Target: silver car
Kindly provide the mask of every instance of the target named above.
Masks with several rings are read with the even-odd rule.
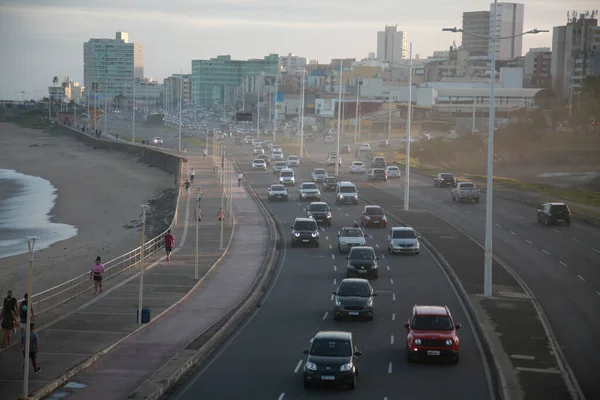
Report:
[[[349,252],[352,247],[357,246],[364,246],[366,243],[365,235],[364,231],[360,228],[354,227],[343,227],[337,234],[338,249],[340,253]]]
[[[315,182],[322,182],[326,177],[327,179],[327,173],[324,169],[320,168],[316,168],[318,169],[314,169],[312,175],[312,181]]]
[[[286,162],[282,161],[277,161],[273,163],[273,168],[272,166],[273,173],[278,173],[282,170],[287,168],[288,167]]]
[[[255,170],[266,170],[267,169],[265,161],[262,159],[255,159],[252,164],[252,169]]]
[[[299,166],[300,164],[299,158],[296,156],[288,156],[287,161],[288,166]]]
[[[420,251],[420,245],[419,241],[420,237],[411,227],[392,227],[387,237],[388,251],[390,253],[406,253],[418,255]]]

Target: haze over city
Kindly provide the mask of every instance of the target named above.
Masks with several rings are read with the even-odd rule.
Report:
[[[27,2],[5,1],[0,6],[0,44],[0,62],[0,99],[21,99],[23,90],[31,98],[36,91],[46,92],[53,76],[68,76],[77,81],[83,81],[82,63],[83,43],[90,38],[112,38],[115,31],[127,31],[133,42],[144,44],[144,76],[159,80],[181,70],[189,72],[192,59],[207,59],[222,54],[230,54],[233,59],[261,58],[270,53],[285,54],[292,52],[304,57],[327,63],[333,58],[363,58],[376,49],[376,32],[388,24],[396,24],[407,33],[414,46],[414,54],[426,59],[436,50],[447,50],[454,41],[460,46],[461,34],[441,33],[441,27],[460,27],[463,11],[489,10],[489,1],[459,0],[427,0],[416,3],[382,0],[375,3],[360,0],[336,1],[305,1],[301,3],[285,3],[268,0],[248,2],[239,0],[211,1],[176,0],[167,2],[153,0],[86,2],[76,5],[71,1],[62,0],[52,1],[32,0]],[[525,1],[525,29],[548,29],[565,23],[567,9],[590,10],[597,6],[596,1],[578,0],[567,3],[557,0],[543,1]],[[532,47],[550,47],[552,43],[552,32],[524,37],[523,53]]]

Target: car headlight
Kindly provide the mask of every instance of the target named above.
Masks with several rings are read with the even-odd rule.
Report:
[[[445,342],[447,346],[451,346],[453,344],[453,340],[449,339],[450,340],[446,340],[446,342]]]
[[[329,211],[326,216],[327,218],[331,218],[332,216],[332,215]]]
[[[366,216],[365,214],[365,219],[368,220],[372,219],[369,217],[371,216]]]
[[[373,298],[368,298],[370,299],[366,302],[366,306],[368,307],[372,307],[373,305]]]
[[[305,365],[305,368],[308,370],[315,371],[317,368],[315,364],[311,362],[307,361]]]
[[[318,196],[322,195],[321,194],[320,191],[317,191],[316,194]]]
[[[336,297],[335,301],[335,305],[337,306],[341,306],[341,303],[337,297]]]
[[[300,235],[300,233],[296,232],[293,233],[295,237],[299,237]]]
[[[317,232],[313,232],[312,235],[313,238],[315,238],[319,235],[318,234]]]
[[[422,343],[421,340],[422,339],[415,339],[414,342],[415,345],[420,345]]]
[[[346,364],[345,364],[340,367],[340,371],[350,371],[352,368],[352,363],[348,363]]]

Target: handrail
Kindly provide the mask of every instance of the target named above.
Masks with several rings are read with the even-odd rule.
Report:
[[[87,272],[60,284],[45,290],[32,296],[32,304],[36,313],[39,314],[53,309],[62,305],[83,293],[94,288],[94,284],[90,279],[90,273]],[[105,267],[103,281],[113,278],[126,271],[139,265],[141,258],[142,245],[105,263]],[[179,203],[182,191],[178,188],[175,211],[173,220],[169,228],[157,236],[144,243],[143,248],[144,259],[154,254],[164,247],[164,243],[163,238],[167,231],[175,229],[178,223]],[[179,170],[179,177],[183,176],[183,163],[180,161]]]

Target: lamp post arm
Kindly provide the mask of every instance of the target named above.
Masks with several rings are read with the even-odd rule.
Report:
[[[550,31],[547,30],[533,29],[519,34],[508,36],[496,37],[495,40],[502,40],[515,38],[530,34],[546,33]],[[493,40],[494,38],[493,36],[489,36],[483,35],[478,34],[463,30],[463,29],[452,28],[450,29],[446,28],[442,31],[447,31],[455,33],[463,33],[469,36],[488,39]]]

